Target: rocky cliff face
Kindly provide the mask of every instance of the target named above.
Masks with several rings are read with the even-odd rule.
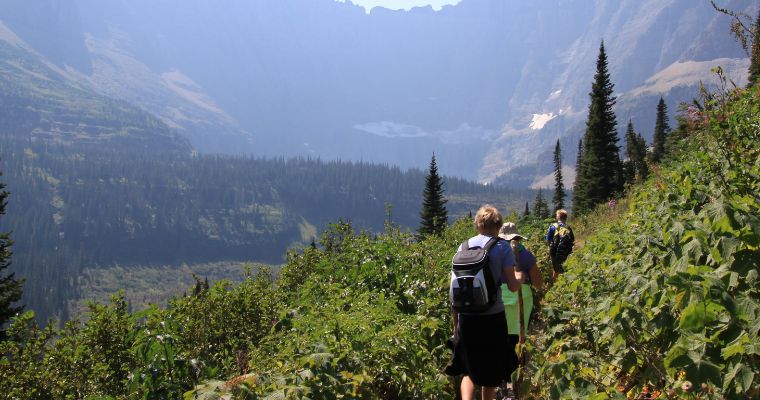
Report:
[[[729,20],[726,16],[716,13],[708,2],[672,1],[623,1],[614,3],[598,1],[588,8],[587,25],[576,36],[555,31],[551,35],[572,36],[572,43],[555,45],[547,38],[541,41],[552,46],[544,52],[549,55],[544,68],[532,67],[527,69],[510,101],[512,114],[487,156],[479,174],[480,179],[537,184],[553,168],[551,154],[554,144],[559,139],[564,150],[564,162],[570,169],[575,162],[578,141],[582,136],[599,43],[604,40],[610,62],[610,71],[618,97],[616,112],[621,131],[630,118],[638,129],[650,141],[652,136],[656,103],[660,96],[666,98],[672,119],[680,102],[689,101],[695,96],[700,82],[710,85],[717,84],[717,78],[710,69],[720,65],[737,84],[745,83],[748,61],[744,52],[728,33]],[[749,10],[750,2],[733,1],[729,6],[736,10]]]
[[[672,114],[680,101],[689,100],[699,80],[710,82],[709,67],[721,63],[738,82],[744,78],[743,53],[728,33],[728,19],[714,11],[708,1],[676,0],[593,0],[525,2],[516,0],[466,0],[436,12],[428,7],[404,12],[376,8],[368,15],[362,7],[326,0],[230,0],[223,4],[200,0],[37,1],[9,0],[0,10],[0,18],[18,37],[85,86],[101,94],[138,105],[190,139],[200,150],[289,156],[302,155],[381,162],[424,168],[432,151],[436,153],[443,173],[492,181],[507,173],[505,181],[529,183],[550,172],[551,151],[557,139],[561,140],[568,165],[574,165],[575,149],[582,130],[599,42],[604,38],[610,59],[612,77],[619,95],[618,116],[621,126],[630,118],[645,137],[651,137],[656,100],[663,95]],[[752,0],[730,0],[726,6],[743,12],[752,8]]]

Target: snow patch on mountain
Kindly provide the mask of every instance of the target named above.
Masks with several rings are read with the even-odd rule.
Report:
[[[532,114],[532,120],[529,126],[532,130],[539,130],[543,128],[547,123],[557,116],[553,113],[536,114]]]
[[[429,136],[430,134],[418,126],[388,121],[380,121],[376,122],[369,122],[367,123],[354,125],[354,129],[379,136],[389,138],[412,138]]]
[[[492,140],[496,137],[496,132],[479,126],[474,127],[465,122],[453,129],[443,130],[429,131],[417,126],[408,124],[389,121],[378,121],[354,125],[353,128],[360,131],[387,138],[411,138],[432,137],[446,144],[456,144],[474,140]]]

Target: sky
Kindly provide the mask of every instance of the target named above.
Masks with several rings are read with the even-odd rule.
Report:
[[[413,7],[431,5],[435,10],[439,10],[442,6],[450,4],[457,4],[462,0],[348,0],[355,4],[363,6],[368,11],[372,8],[378,6],[396,10],[399,9],[403,9],[407,10]],[[344,2],[347,0],[335,0],[340,2]]]

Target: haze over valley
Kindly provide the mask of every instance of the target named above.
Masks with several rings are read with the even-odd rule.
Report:
[[[524,186],[552,171],[547,162],[554,142],[560,138],[565,149],[575,148],[582,132],[595,53],[602,39],[607,44],[621,121],[632,119],[645,138],[651,139],[654,104],[663,95],[673,115],[679,102],[687,101],[700,82],[714,83],[710,68],[720,65],[739,85],[746,78],[747,56],[726,32],[729,18],[714,11],[708,1],[677,0],[569,1],[530,2],[494,0],[465,0],[454,4],[394,11],[379,7],[368,10],[352,3],[329,0],[232,0],[221,7],[209,1],[45,0],[30,2],[9,0],[0,9],[3,42],[53,68],[69,84],[143,109],[161,120],[200,151],[267,156],[302,156],[386,163],[405,167],[424,168],[432,151],[439,155],[442,173],[490,182],[505,174]],[[732,10],[747,11],[752,1],[727,1]],[[565,163],[572,169],[575,154],[567,150]]]

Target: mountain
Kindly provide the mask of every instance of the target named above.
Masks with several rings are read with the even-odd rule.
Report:
[[[564,164],[572,168],[575,163],[578,141],[584,133],[590,91],[599,45],[603,38],[610,63],[610,71],[617,97],[616,113],[621,137],[625,125],[629,119],[650,143],[653,134],[656,105],[661,95],[667,102],[672,124],[680,102],[689,102],[696,96],[701,83],[713,88],[720,83],[711,68],[721,66],[727,76],[740,85],[745,85],[749,60],[729,32],[730,18],[716,12],[708,2],[677,1],[643,1],[597,2],[586,10],[584,19],[589,22],[579,32],[560,25],[538,26],[536,42],[542,43],[542,57],[535,63],[528,64],[520,85],[509,101],[514,113],[496,140],[479,172],[480,179],[491,180],[504,175],[496,181],[528,184],[538,182],[553,170],[552,145],[559,138],[564,152]],[[741,11],[751,10],[751,1],[727,1],[728,8]],[[550,37],[569,38],[568,42],[548,40]],[[557,10],[560,15],[572,12],[568,10]]]
[[[252,154],[263,156],[317,156],[327,159],[363,160],[424,168],[432,152],[438,156],[442,173],[484,180],[528,184],[551,172],[551,147],[560,138],[568,166],[574,165],[574,150],[582,131],[596,52],[602,38],[607,46],[612,77],[619,95],[618,112],[621,125],[630,117],[647,139],[651,136],[656,100],[663,95],[673,115],[679,102],[690,100],[699,81],[711,82],[709,68],[727,60],[724,69],[740,83],[745,76],[745,55],[729,33],[729,18],[716,12],[707,1],[679,0],[620,0],[551,0],[539,3],[514,0],[465,0],[437,11],[425,6],[399,12],[376,7],[368,14],[360,6],[328,0],[230,0],[221,5],[206,0],[116,0],[105,2],[94,0],[5,0],[0,8],[0,20],[21,41],[69,75],[73,81],[101,95],[130,103],[151,113],[186,138],[200,151]],[[729,0],[725,6],[738,11],[752,10],[752,0]],[[667,71],[671,85],[654,84]],[[695,72],[692,61],[705,67]]]
[[[127,102],[97,94],[70,77],[68,73],[53,65],[23,44],[16,36],[0,23],[0,94],[0,134],[35,141],[41,140],[63,144],[74,143],[105,147],[118,147],[125,150],[148,151],[162,153],[188,153],[192,150],[189,142],[153,115]]]

